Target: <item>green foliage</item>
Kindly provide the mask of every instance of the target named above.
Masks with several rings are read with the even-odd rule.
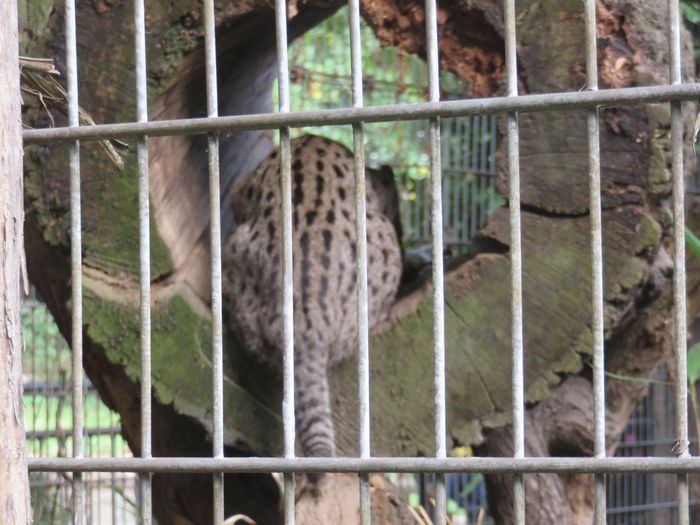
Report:
[[[700,258],[700,238],[699,240],[690,229],[686,225],[685,230],[685,236],[686,244],[690,252],[696,257]]]
[[[24,424],[27,435],[27,451],[29,456],[57,457],[69,455],[72,448],[73,411],[70,379],[71,367],[71,353],[46,306],[38,301],[26,301],[22,308],[21,317],[25,350],[22,357],[25,389],[23,400]],[[119,433],[113,435],[110,430],[118,426],[119,416],[103,404],[94,390],[90,389],[84,395],[84,426],[88,432],[84,443],[86,454],[90,456],[102,456],[121,455],[129,449]],[[35,525],[56,525],[72,523],[72,513],[63,478],[50,473],[31,473],[31,497]],[[109,487],[128,505],[130,500],[117,488]],[[103,432],[92,433],[96,429]]]
[[[692,409],[697,432],[700,436],[700,406],[697,394],[698,380],[700,380],[700,343],[697,343],[689,349],[687,357],[687,372],[689,385],[689,391]]]
[[[56,324],[45,305],[34,301],[28,301],[23,305],[21,318],[26,352],[23,353],[24,384],[30,387],[23,397],[25,429],[28,435],[28,450],[31,455],[56,456],[63,454],[70,446],[70,433],[73,415],[70,388],[71,352],[59,332]],[[115,426],[119,417],[103,404],[95,393],[90,393],[85,396],[84,423],[86,428],[107,428]],[[110,455],[113,444],[111,435],[89,437],[89,449],[93,455]],[[117,449],[121,451],[124,447],[121,436],[117,436]],[[53,432],[51,436],[38,438],[35,433]]]
[[[690,30],[693,38],[693,42],[695,50],[694,55],[696,65],[696,69],[700,69],[700,1],[696,0],[681,0],[680,5],[681,12],[686,24]]]
[[[504,204],[504,199],[494,190],[496,129],[496,117],[484,116],[441,119],[441,143],[444,213],[443,218],[446,244],[455,245],[455,252],[463,251],[489,211]],[[401,209],[405,246],[423,245],[430,236],[429,179],[429,128],[426,120],[366,124],[363,129],[367,167],[376,169],[383,164],[391,165],[401,192]],[[294,42],[290,48],[290,106],[295,112],[352,106],[352,80],[347,9],[341,9],[338,13]],[[429,100],[428,69],[424,61],[397,48],[383,47],[370,28],[363,23],[361,29],[362,49],[363,105],[415,104]],[[292,130],[294,135],[309,133],[325,136],[353,149],[352,126],[326,126]],[[441,99],[465,98],[469,87],[451,72],[441,72]]]
[[[691,24],[700,24],[700,3],[696,0],[682,0],[680,3],[681,12],[686,21]]]
[[[688,379],[691,385],[694,385],[700,378],[700,343],[697,343],[688,350],[687,367]]]
[[[294,42],[289,51],[292,82],[290,88],[291,108],[296,111],[325,109],[352,106],[350,49],[349,45],[348,10],[344,9]],[[428,100],[427,65],[420,59],[394,48],[384,48],[367,25],[361,25],[364,106],[424,102]],[[368,165],[375,168],[382,164],[389,164],[412,180],[424,180],[429,173],[427,152],[429,148],[427,122],[398,122],[369,124],[365,126],[365,143]],[[312,133],[326,136],[352,148],[352,130],[350,126],[312,127],[296,130],[297,134]],[[467,88],[459,78],[444,71],[441,75],[442,98],[463,98]]]
[[[698,435],[700,435],[700,406],[697,394],[698,381],[700,380],[700,343],[697,343],[688,350],[687,359],[687,370],[689,393],[695,422]],[[700,258],[700,241],[686,225],[685,232],[686,243],[690,252],[696,257]]]

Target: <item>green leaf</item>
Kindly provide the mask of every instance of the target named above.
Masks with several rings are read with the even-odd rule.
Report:
[[[689,349],[687,359],[687,369],[688,379],[692,386],[700,377],[700,343],[697,343]]]
[[[700,21],[700,6],[698,6],[697,2],[683,1],[685,2],[681,2],[681,10],[685,19],[689,22],[693,24],[698,24]]]
[[[482,483],[484,479],[482,473],[478,473],[474,475],[463,489],[460,495],[463,499],[467,497]]]
[[[690,252],[696,257],[700,258],[700,240],[686,225],[685,230],[685,237],[686,243]]]
[[[447,503],[447,512],[451,515],[453,515],[460,511],[461,509],[457,502],[451,499],[449,499]]]

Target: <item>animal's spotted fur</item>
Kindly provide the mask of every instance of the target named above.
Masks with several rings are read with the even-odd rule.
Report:
[[[296,426],[305,456],[330,456],[334,454],[334,441],[326,368],[356,351],[357,343],[356,245],[354,199],[354,177],[352,153],[343,146],[327,139],[314,136],[305,136],[292,141],[292,185],[295,373],[296,393]],[[280,178],[278,153],[274,152],[250,175],[235,184],[232,191],[233,206],[237,227],[224,246],[224,298],[229,326],[248,349],[267,361],[282,367],[282,256]],[[370,327],[386,318],[398,287],[401,271],[400,233],[397,190],[390,169],[377,171],[368,170],[366,187],[369,314]]]

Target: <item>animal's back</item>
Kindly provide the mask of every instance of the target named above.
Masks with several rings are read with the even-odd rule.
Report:
[[[316,136],[306,136],[292,141],[292,191],[295,371],[297,415],[297,430],[306,456],[332,456],[334,449],[327,376],[327,366],[350,355],[357,346],[356,236],[355,231],[353,155],[340,144]],[[237,228],[224,246],[224,297],[229,325],[249,350],[279,367],[282,363],[282,240],[279,159],[276,151],[252,174],[234,185],[232,197]],[[367,202],[369,322],[371,327],[386,317],[398,287],[401,270],[401,256],[398,225],[398,198],[393,181],[387,174],[367,171]]]

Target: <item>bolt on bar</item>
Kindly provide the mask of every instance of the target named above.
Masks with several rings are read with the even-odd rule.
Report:
[[[151,346],[150,269],[149,171],[148,139],[145,135],[138,138],[137,147],[138,177],[139,240],[140,296],[140,342],[141,364],[140,386],[141,404],[141,457],[150,458],[152,454],[151,389]],[[137,122],[148,122],[145,20],[145,11],[144,0],[134,0],[135,55]],[[144,472],[140,477],[141,505],[142,524],[148,525],[152,524],[152,475]]]
[[[83,398],[82,303],[82,259],[80,175],[80,143],[76,140],[70,145],[69,154],[70,184],[70,208],[71,226],[70,230],[71,248],[72,345],[72,364],[73,458],[83,458]],[[68,115],[69,127],[79,127],[77,50],[75,0],[66,0],[65,7],[66,53],[66,65],[68,100]],[[81,472],[74,472],[72,485],[73,495],[73,525],[82,525],[84,521],[84,486]]]
[[[674,451],[679,458],[689,458],[687,388],[687,360],[686,337],[687,331],[686,308],[685,227],[683,153],[683,126],[680,101],[672,101],[671,107],[672,178],[673,182],[674,250],[674,350],[676,365],[675,371],[676,413],[676,445]],[[680,31],[681,27],[679,4],[678,0],[669,0],[669,36],[670,58],[670,80],[673,85],[682,84]],[[677,479],[678,521],[680,525],[690,524],[689,511],[689,491],[687,474],[679,474]]]
[[[282,213],[283,263],[283,396],[282,409],[284,436],[284,460],[295,461],[295,405],[294,360],[293,292],[292,213],[291,188],[291,156],[289,127],[280,126],[280,161]],[[275,21],[277,52],[277,63],[279,102],[279,113],[285,114],[290,112],[289,72],[288,61],[287,13],[285,0],[275,0]],[[293,473],[287,472],[284,476],[284,525],[295,525],[295,482]]]
[[[215,458],[224,458],[224,437],[223,427],[224,423],[223,402],[223,339],[222,316],[222,285],[220,191],[219,152],[219,135],[211,132],[208,137],[209,206],[210,210],[210,226],[212,321],[212,360],[213,442],[213,454]],[[204,0],[205,62],[208,118],[218,118],[217,66],[216,57],[215,16],[213,0]],[[213,473],[213,523],[218,524],[224,523],[224,472]]]
[[[604,329],[602,231],[600,153],[599,118],[597,108],[590,108],[587,115],[587,129],[590,199],[592,285],[591,302],[592,300],[594,419],[594,453],[596,458],[604,458],[606,454],[604,354]],[[595,0],[585,0],[586,60],[587,90],[596,91],[598,87],[597,42]],[[606,496],[605,475],[596,473],[595,487],[594,525],[606,525]]]
[[[433,321],[434,340],[433,345],[434,358],[435,412],[435,458],[440,459],[446,458],[446,407],[445,350],[444,289],[443,246],[441,145],[439,117],[429,118],[431,223],[432,237]],[[427,58],[429,73],[429,102],[439,102],[440,96],[439,73],[437,9],[436,0],[425,0],[426,20],[426,36]],[[435,525],[446,525],[446,494],[444,473],[436,473],[435,480]]]
[[[77,140],[99,140],[124,138],[142,135],[161,136],[291,128],[318,126],[346,125],[358,122],[395,122],[411,120],[493,114],[522,111],[540,111],[611,106],[638,105],[673,101],[694,101],[700,98],[700,82],[687,84],[608,89],[597,91],[567,92],[473,99],[406,104],[397,104],[355,108],[343,108],[322,110],[227,116],[215,118],[199,118],[177,119],[139,123],[102,124],[76,128],[64,127],[23,130],[24,145],[63,142]]]
[[[371,453],[370,440],[370,401],[369,336],[367,272],[366,184],[364,138],[362,121],[352,124],[353,134],[356,226],[357,310],[358,360],[359,420],[359,445],[361,458],[369,458]],[[349,0],[349,11],[352,90],[352,108],[362,108],[363,101],[362,59],[359,0]],[[360,525],[369,525],[371,521],[369,474],[363,472],[360,477]]]
[[[512,378],[514,459],[524,458],[524,382],[523,357],[522,277],[521,230],[520,205],[519,135],[517,114],[509,111],[507,119],[510,229],[510,244],[512,299]],[[508,97],[518,97],[518,87],[515,15],[514,0],[504,0],[504,10],[506,42],[506,61]],[[525,498],[523,477],[521,473],[515,473],[514,478],[514,524],[521,525],[525,524]]]

